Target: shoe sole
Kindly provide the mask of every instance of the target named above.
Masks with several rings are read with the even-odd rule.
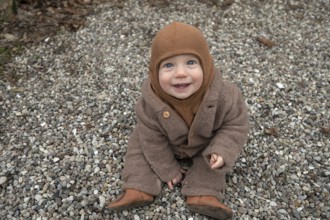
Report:
[[[196,213],[201,214],[212,217],[216,219],[223,220],[228,220],[233,219],[233,214],[232,212],[228,213],[229,212],[224,209],[223,209],[216,207],[209,206],[191,205],[187,205],[188,208],[192,211]]]
[[[152,203],[154,201],[143,201],[145,202],[140,202],[132,203],[128,205],[121,206],[115,207],[109,208],[111,207],[107,207],[108,210],[116,212],[125,210],[129,209],[138,208],[136,207],[146,206]]]

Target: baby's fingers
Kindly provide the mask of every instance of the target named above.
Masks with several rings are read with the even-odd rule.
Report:
[[[212,164],[211,162],[211,168],[214,169],[222,167],[224,165],[224,161],[222,157],[220,156],[218,156],[216,160],[216,162],[215,160]]]
[[[168,181],[167,184],[170,189],[173,189],[173,185],[172,181]]]
[[[182,178],[182,174],[180,173],[179,175],[175,177],[172,181],[173,184],[175,185],[180,182]]]
[[[210,160],[210,164],[211,166],[215,164],[213,163],[216,163],[217,159],[217,155],[215,154],[211,154]]]

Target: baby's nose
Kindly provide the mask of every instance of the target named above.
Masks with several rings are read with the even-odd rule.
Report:
[[[186,70],[184,67],[177,67],[175,74],[176,77],[185,77],[187,75]]]

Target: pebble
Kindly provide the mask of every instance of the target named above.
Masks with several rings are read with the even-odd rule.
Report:
[[[298,7],[278,1],[236,1],[224,7],[222,1],[166,1],[153,1],[129,1],[105,2],[95,8],[95,14],[90,14],[85,26],[76,32],[64,32],[25,48],[5,66],[3,75],[17,74],[17,82],[12,83],[3,78],[0,82],[0,188],[0,219],[157,219],[171,219],[206,220],[210,218],[191,212],[187,207],[179,186],[172,190],[165,188],[153,204],[144,207],[112,213],[105,208],[106,204],[120,195],[123,183],[121,177],[128,139],[136,123],[134,104],[139,97],[142,83],[147,77],[151,40],[159,28],[174,20],[196,25],[205,33],[216,66],[220,66],[224,78],[236,84],[241,90],[247,104],[250,117],[250,130],[247,142],[233,170],[227,174],[228,189],[225,193],[223,202],[235,211],[235,219],[285,219],[289,217],[297,219],[330,219],[329,203],[330,197],[329,179],[330,173],[328,132],[330,117],[328,101],[329,87],[329,26],[330,14],[322,1],[313,1],[313,7],[301,0]],[[275,43],[272,48],[257,42],[257,37],[269,39]],[[266,129],[277,132],[264,133]]]
[[[270,206],[276,207],[277,205],[277,203],[273,201],[271,201],[270,204]]]
[[[1,176],[0,179],[0,185],[2,185],[7,181],[7,177],[3,176]]]
[[[35,198],[38,202],[42,200],[43,196],[42,198],[42,195],[37,194],[36,196],[35,194]]]
[[[277,84],[276,82],[276,86],[280,89],[284,89],[285,87],[283,83],[278,82]]]
[[[124,217],[128,216],[129,212],[126,210],[125,210],[122,212],[123,216],[126,216]]]
[[[106,198],[105,197],[101,195],[100,197],[99,195],[99,199],[100,207],[104,207],[106,200]]]
[[[278,174],[280,174],[284,173],[286,169],[286,165],[281,165],[278,170]]]

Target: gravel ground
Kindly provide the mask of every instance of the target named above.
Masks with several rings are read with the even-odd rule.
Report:
[[[259,1],[255,0],[229,1],[161,1],[137,1],[132,0],[101,5],[99,14],[88,17],[87,27],[75,33],[63,32],[25,50],[23,54],[7,65],[7,71],[15,72],[21,79],[14,85],[0,79],[0,219],[185,219],[190,220],[211,219],[191,212],[186,208],[179,186],[172,191],[165,187],[162,193],[152,205],[119,213],[110,213],[104,208],[106,203],[119,195],[121,184],[120,178],[128,137],[135,124],[134,103],[139,96],[142,81],[146,78],[151,40],[160,28],[174,20],[196,25],[205,33],[217,66],[221,66],[225,78],[234,82],[242,89],[248,105],[251,118],[251,128],[246,146],[233,171],[229,174],[225,203],[235,210],[236,219],[330,219],[330,143],[329,139],[330,109],[329,95],[330,91],[330,0],[280,1]]]

